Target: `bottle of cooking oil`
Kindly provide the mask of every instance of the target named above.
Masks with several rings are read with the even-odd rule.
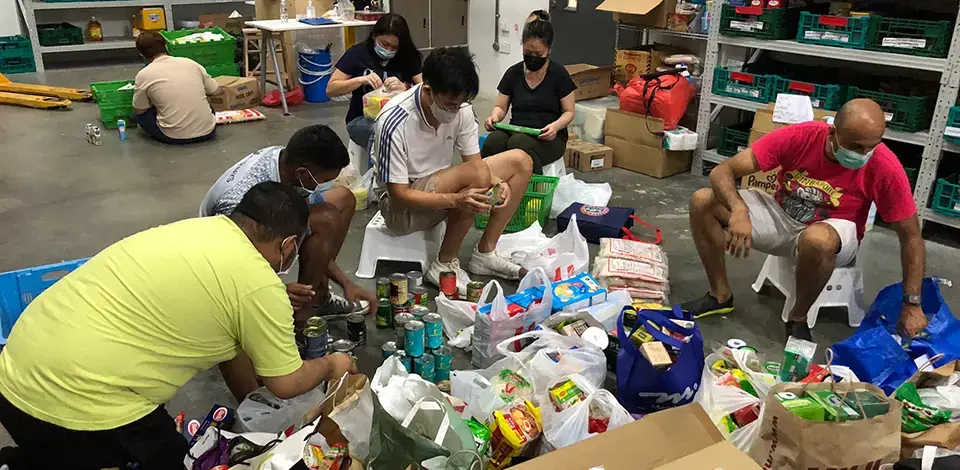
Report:
[[[91,19],[88,24],[88,37],[90,41],[103,41],[103,34],[102,27],[99,21],[95,17],[91,17]]]

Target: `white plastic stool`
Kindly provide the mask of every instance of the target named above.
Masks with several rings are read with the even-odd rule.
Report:
[[[347,148],[350,161],[358,171],[362,176],[369,167],[369,154],[368,149],[357,144],[348,138],[348,144]]]
[[[820,307],[846,307],[848,314],[848,322],[851,327],[859,327],[865,315],[866,308],[863,298],[863,277],[861,269],[856,266],[856,258],[852,263],[845,267],[835,269],[826,285],[808,312],[807,321],[809,328],[814,328]],[[796,288],[795,269],[795,261],[791,258],[768,255],[757,279],[752,287],[758,294],[767,280],[787,297],[782,312],[782,321],[787,322],[789,313],[795,305]]]
[[[542,171],[544,176],[561,177],[566,175],[566,171],[564,159],[561,156],[561,158],[548,165],[544,166]]]
[[[429,230],[398,236],[391,234],[379,210],[366,227],[361,251],[359,267],[355,274],[359,278],[371,279],[375,276],[378,261],[418,262],[421,266],[421,272],[425,272],[430,263],[438,251],[445,229],[446,223],[442,222]]]

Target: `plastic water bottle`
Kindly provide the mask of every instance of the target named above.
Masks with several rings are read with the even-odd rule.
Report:
[[[287,4],[286,0],[281,0],[280,5],[280,19],[283,23],[288,21],[288,15]]]
[[[306,8],[306,17],[309,18],[315,18],[317,17],[316,12],[316,10],[312,0],[308,0],[308,2]]]
[[[121,119],[120,118],[117,122],[118,126],[119,137],[121,141],[126,141],[126,125],[125,120]]]

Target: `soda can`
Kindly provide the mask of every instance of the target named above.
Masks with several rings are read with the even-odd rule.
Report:
[[[483,282],[477,281],[473,281],[468,283],[466,289],[466,301],[471,302],[478,303],[480,299],[483,290],[485,286]]]
[[[119,139],[122,141],[126,141],[126,124],[125,120],[121,119],[118,119],[117,122],[118,127]]]
[[[327,325],[325,319],[319,316],[312,316],[307,319],[306,324],[306,328],[313,327],[321,327],[325,329]]]
[[[399,313],[394,315],[394,327],[396,334],[396,341],[398,348],[403,349],[405,348],[405,336],[406,338],[405,324],[415,319],[413,315],[409,313]]]
[[[436,381],[435,360],[433,356],[429,354],[424,354],[421,356],[413,358],[414,373],[418,374],[426,381],[432,382]]]
[[[385,277],[379,277],[376,282],[376,293],[378,298],[385,298],[389,299],[391,290],[391,284],[389,279]]]
[[[425,351],[425,333],[424,322],[417,320],[411,320],[404,325],[405,331],[405,349],[411,357],[418,357],[423,355]]]
[[[360,314],[352,314],[347,316],[347,320],[348,338],[358,346],[362,346],[366,344],[366,339],[365,316]]]
[[[421,286],[417,286],[409,288],[410,294],[410,302],[412,306],[422,306],[426,307],[428,303],[428,293],[426,288]]]
[[[426,306],[414,306],[410,309],[410,313],[413,314],[414,318],[418,320],[422,320],[424,316],[431,312],[429,310]]]
[[[332,342],[332,352],[345,354],[352,355],[356,345],[354,342],[346,339],[340,339]]]
[[[398,349],[396,342],[392,341],[388,341],[381,346],[382,356],[384,360],[385,360],[394,355]]]
[[[94,125],[92,128],[92,139],[91,143],[97,146],[102,146],[102,137],[101,132],[99,126]]]
[[[395,352],[394,356],[398,358],[403,366],[405,367],[408,372],[413,373],[412,361],[411,357],[407,354],[405,350],[400,349]]]
[[[435,349],[433,354],[435,359],[436,381],[442,381],[449,380],[452,368],[452,361],[453,357],[452,350],[449,346],[444,346]]]
[[[425,326],[425,342],[426,347],[431,349],[438,348],[443,345],[442,317],[436,313],[427,313],[422,320]]]
[[[408,303],[408,278],[403,274],[395,273],[389,276],[390,286],[390,300],[393,305],[402,305]]]
[[[440,272],[439,280],[440,282],[440,292],[450,299],[455,299],[457,295],[457,276],[456,272],[450,271]]]
[[[412,289],[415,287],[422,287],[422,282],[423,274],[419,271],[411,271],[405,274],[408,280],[408,289]]]
[[[376,325],[377,329],[388,329],[393,327],[394,309],[389,299],[380,298],[378,303],[378,307],[376,313]]]

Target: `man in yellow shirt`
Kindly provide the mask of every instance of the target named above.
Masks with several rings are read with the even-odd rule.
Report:
[[[290,398],[312,390],[323,381],[356,369],[350,356],[334,355],[302,362],[294,340],[292,307],[278,273],[290,270],[306,231],[309,212],[306,202],[289,186],[269,181],[250,188],[231,215],[186,220],[141,232],[115,243],[47,290],[26,308],[0,354],[0,422],[20,448],[1,453],[11,470],[57,468],[81,469],[124,468],[137,463],[140,470],[181,468],[187,446],[163,406],[193,375],[234,358],[241,349],[248,356],[267,388],[279,398]]]

